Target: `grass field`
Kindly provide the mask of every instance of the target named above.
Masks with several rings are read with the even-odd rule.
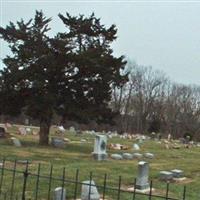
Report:
[[[21,136],[15,134],[17,129],[16,127],[7,130],[13,135],[22,141],[22,147],[14,147],[10,139],[0,139],[0,156],[3,157],[10,161],[14,161],[15,159],[24,160],[29,159],[31,162],[29,169],[32,173],[37,173],[39,163],[41,163],[40,175],[41,174],[48,176],[51,164],[53,164],[53,177],[62,177],[63,167],[66,167],[66,179],[74,179],[76,174],[76,170],[79,169],[79,177],[80,181],[89,180],[90,172],[93,172],[93,179],[97,185],[103,183],[105,172],[108,176],[108,185],[114,187],[118,187],[119,175],[122,179],[122,188],[126,188],[132,185],[134,179],[137,175],[137,170],[138,160],[115,160],[109,159],[105,161],[98,162],[92,159],[91,153],[93,150],[94,136],[90,135],[85,135],[76,136],[71,133],[65,133],[64,137],[68,138],[73,142],[66,144],[65,149],[60,149],[49,146],[45,147],[38,145],[38,136],[29,135]],[[187,149],[183,147],[180,149],[165,149],[163,144],[160,144],[155,141],[145,141],[141,146],[140,153],[150,152],[155,154],[155,158],[151,160],[143,159],[148,161],[150,165],[150,179],[153,180],[153,186],[158,194],[165,194],[166,183],[160,181],[158,175],[160,170],[171,170],[177,168],[183,170],[186,177],[187,177],[186,181],[178,183],[171,183],[169,196],[180,198],[183,191],[183,186],[186,185],[187,187],[186,199],[191,200],[200,200],[200,148],[198,147],[194,147]],[[38,199],[46,199],[45,194],[48,189],[48,180],[44,179],[40,179],[38,186],[37,185],[37,177],[29,179],[27,186],[27,195],[31,199],[35,199],[35,186],[38,188]],[[8,191],[11,189],[13,172],[5,171],[2,190]],[[15,177],[16,181],[14,185],[14,193],[20,195],[23,182],[23,178],[22,174],[16,174]],[[127,145],[131,147],[135,140],[126,140],[115,137],[117,138],[108,139],[108,143],[118,143]],[[74,187],[74,185],[65,185],[69,199],[72,198]],[[118,150],[107,150],[109,154],[114,153],[133,152],[133,149],[124,151]],[[122,192],[120,200],[132,199],[131,195]],[[107,199],[116,199],[117,194],[110,192],[107,197]],[[61,185],[61,182],[53,181],[52,184],[52,189]],[[21,170],[26,166],[22,164],[18,164],[16,169]],[[10,168],[14,166],[12,162],[6,162],[6,167]],[[139,196],[135,198],[138,200],[149,199],[146,197],[141,197]],[[87,143],[79,143],[82,138],[87,139]],[[54,131],[51,131],[51,135],[54,135]]]

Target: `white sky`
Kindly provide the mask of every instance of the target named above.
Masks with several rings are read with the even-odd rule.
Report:
[[[115,55],[124,55],[142,65],[152,65],[154,69],[158,69],[163,71],[173,80],[181,83],[200,84],[200,1],[157,1],[123,1],[119,2],[113,1],[54,1],[53,0],[47,1],[29,1],[17,1],[1,0],[1,8],[0,12],[1,20],[1,26],[5,27],[9,21],[15,22],[21,18],[26,19],[33,17],[36,9],[40,10],[42,9],[47,17],[52,17],[51,27],[52,27],[51,33],[61,32],[66,29],[56,14],[60,13],[64,14],[66,11],[73,15],[83,14],[88,15],[94,12],[96,16],[101,18],[101,22],[107,25],[116,24],[118,31],[118,38],[113,45]],[[8,52],[7,44],[1,41],[0,58],[2,59]],[[1,68],[4,66],[0,60],[0,62]]]

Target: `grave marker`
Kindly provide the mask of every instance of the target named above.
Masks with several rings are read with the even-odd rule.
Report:
[[[143,190],[145,190],[149,188],[149,181],[148,183],[149,175],[149,167],[148,163],[144,161],[140,161],[138,164],[138,176],[136,180],[136,189]]]
[[[94,146],[94,150],[92,154],[93,154],[94,159],[101,161],[102,160],[106,160],[107,156],[106,149],[107,141],[107,137],[104,135],[96,135],[95,140]]]

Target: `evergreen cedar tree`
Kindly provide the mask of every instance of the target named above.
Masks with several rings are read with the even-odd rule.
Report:
[[[0,27],[0,37],[8,43],[12,53],[2,60],[6,67],[1,70],[0,77],[0,114],[8,114],[12,116],[16,116],[22,112],[35,119],[39,120],[40,124],[40,144],[44,145],[48,144],[49,138],[49,130],[52,119],[55,113],[63,117],[63,119],[72,119],[86,123],[92,119],[98,122],[110,122],[113,114],[107,105],[111,99],[112,86],[122,86],[127,80],[127,76],[120,73],[123,70],[126,63],[123,56],[117,58],[112,55],[113,52],[110,45],[116,38],[117,28],[113,25],[107,28],[100,23],[100,19],[97,19],[93,14],[87,18],[82,15],[77,17],[73,17],[66,13],[66,15],[58,14],[66,28],[66,32],[62,33],[58,33],[52,38],[48,34],[51,18],[46,18],[42,11],[36,11],[35,17],[27,22],[19,21],[15,24],[11,22],[4,28]]]

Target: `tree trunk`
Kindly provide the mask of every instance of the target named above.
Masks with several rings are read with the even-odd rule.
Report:
[[[42,145],[48,145],[49,141],[49,137],[50,123],[49,123],[46,121],[41,121],[40,124],[40,129],[39,136],[40,136],[39,140],[39,144]]]

